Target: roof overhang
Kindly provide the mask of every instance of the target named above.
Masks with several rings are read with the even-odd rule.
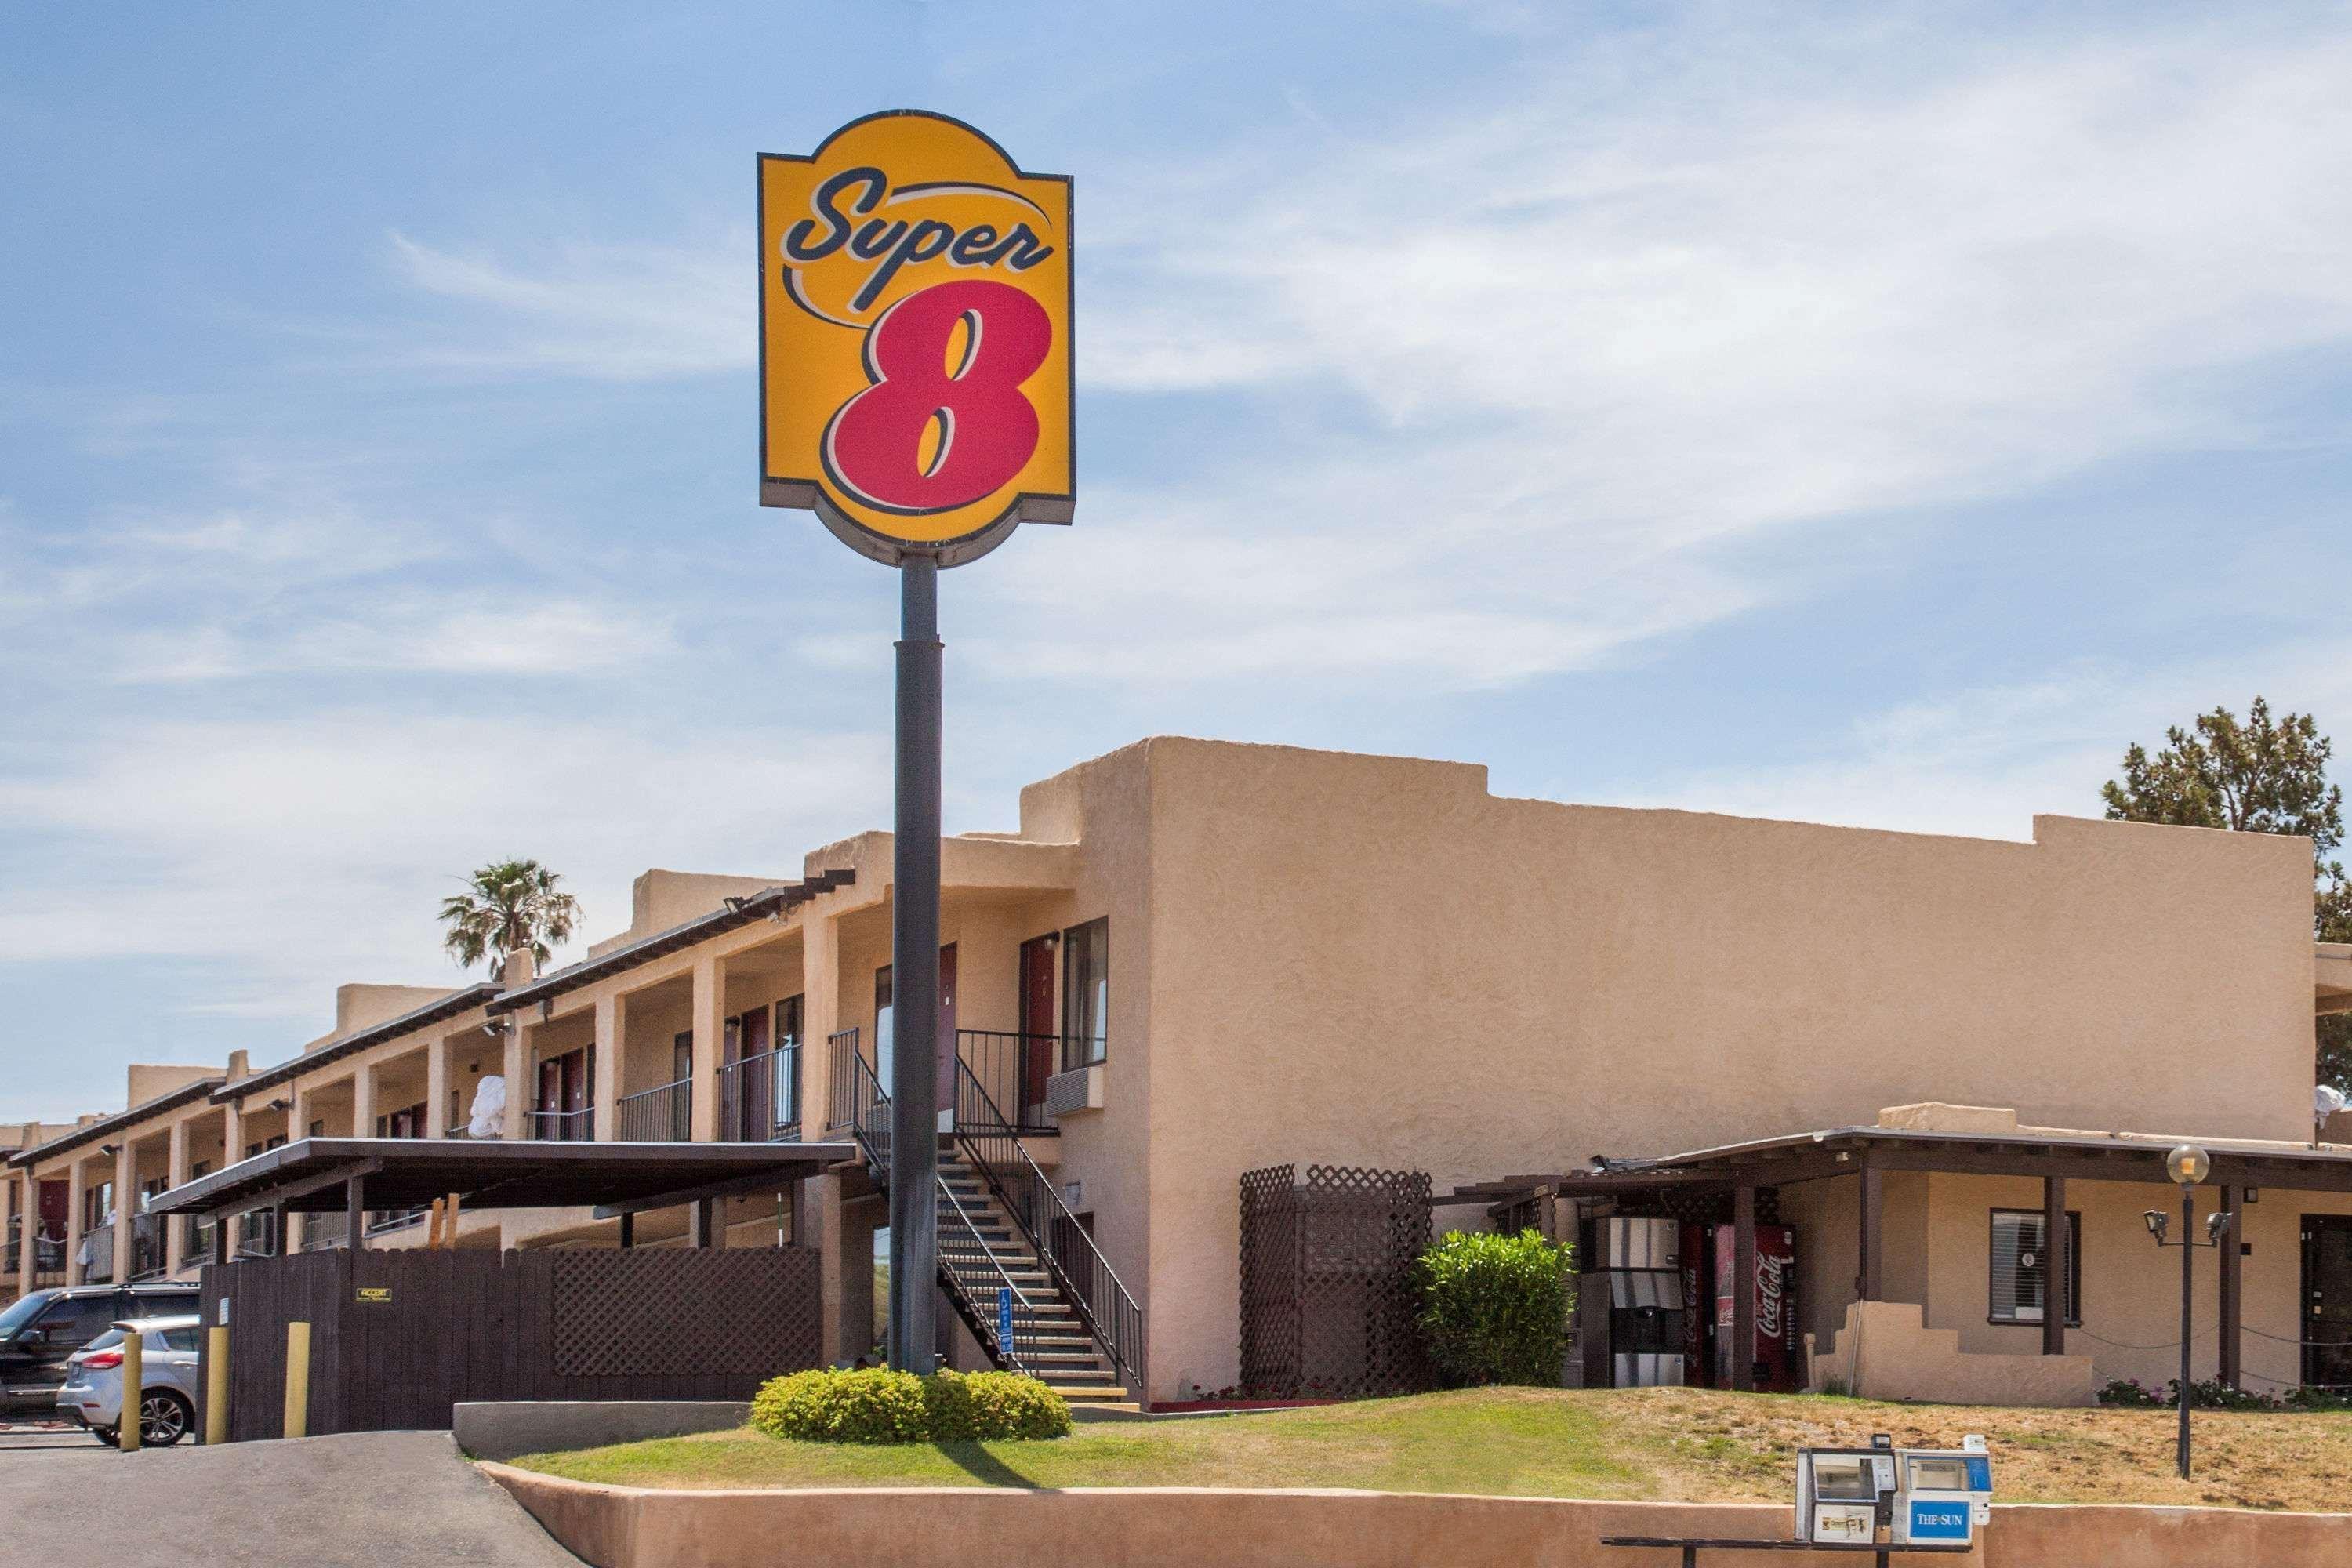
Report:
[[[2315,1009],[2319,1016],[2352,1012],[2352,943],[2323,943],[2317,944],[2315,971]]]
[[[450,992],[433,1002],[361,1030],[257,1073],[226,1083],[213,1092],[215,1102],[238,1101],[257,1092],[278,1087],[320,1068],[348,1058],[368,1048],[459,1016],[499,994],[498,984],[480,983]]]
[[[225,1080],[215,1075],[196,1079],[171,1091],[8,1157],[7,1164],[26,1169],[40,1162],[131,1129],[142,1121],[206,1097]]]
[[[545,1002],[759,921],[782,918],[792,910],[823,893],[855,882],[854,870],[828,870],[799,883],[772,888],[747,897],[730,900],[720,910],[556,972],[536,981],[504,992],[487,1009],[496,1016]]]
[[[148,1212],[225,1215],[282,1205],[291,1212],[341,1212],[346,1206],[345,1183],[362,1181],[365,1206],[374,1211],[415,1207],[455,1193],[471,1209],[604,1206],[614,1212],[666,1206],[730,1191],[765,1191],[814,1175],[857,1153],[850,1142],[709,1143],[308,1138],[282,1145],[169,1190],[149,1201]]]
[[[2164,1164],[2168,1152],[2181,1142],[2194,1142],[2210,1156],[2210,1184],[2352,1193],[2352,1146],[2018,1129],[1996,1132],[1958,1132],[1867,1126],[1828,1129],[1715,1147],[1652,1159],[1607,1161],[1596,1168],[1466,1184],[1434,1200],[1439,1205],[1512,1202],[1549,1186],[1563,1197],[1599,1197],[1664,1187],[1777,1185],[1855,1173],[1866,1169],[2173,1184]]]

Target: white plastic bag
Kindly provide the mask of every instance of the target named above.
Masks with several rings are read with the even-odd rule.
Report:
[[[476,1140],[503,1137],[506,1106],[506,1088],[502,1076],[491,1075],[483,1078],[478,1085],[469,1116],[467,1131]]]

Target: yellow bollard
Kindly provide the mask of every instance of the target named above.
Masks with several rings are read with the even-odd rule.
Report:
[[[310,1371],[310,1324],[298,1320],[288,1324],[285,1396],[282,1436],[289,1438],[306,1437]]]
[[[122,1398],[118,1422],[118,1446],[121,1452],[128,1453],[139,1451],[143,1435],[143,1334],[134,1330],[125,1333],[121,1347],[122,1358],[121,1366]]]
[[[205,1445],[225,1444],[228,1439],[228,1376],[229,1331],[225,1325],[209,1329],[206,1362]]]

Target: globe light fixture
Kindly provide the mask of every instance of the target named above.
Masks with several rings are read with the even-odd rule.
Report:
[[[2210,1160],[2206,1151],[2195,1145],[2184,1143],[2174,1148],[2167,1156],[2166,1164],[2168,1173],[2174,1182],[2184,1186],[2192,1186],[2202,1184],[2210,1173]]]
[[[2183,1480],[2190,1474],[2191,1356],[2194,1250],[2235,1244],[2226,1240],[2236,1216],[2224,1211],[2210,1215],[2205,1228],[2207,1239],[2200,1241],[2196,1237],[2194,1189],[2210,1176],[2212,1163],[2205,1149],[2185,1142],[2169,1150],[2165,1162],[2166,1173],[2181,1190],[2182,1235],[2177,1240],[2168,1238],[2168,1216],[2159,1209],[2145,1210],[2142,1220],[2158,1247],[2176,1247],[2181,1249],[2180,1321],[2180,1360],[2178,1382],[2179,1428],[2177,1447],[2177,1471]]]

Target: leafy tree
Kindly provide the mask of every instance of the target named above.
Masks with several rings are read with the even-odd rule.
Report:
[[[1420,1304],[1416,1316],[1433,1363],[1453,1383],[1474,1385],[1503,1384],[1558,1386],[1567,1347],[1567,1321],[1573,1299],[1568,1283],[1572,1248],[1551,1243],[1532,1228],[1518,1235],[1449,1232],[1418,1258],[1412,1270],[1412,1286]]]
[[[2334,854],[2344,840],[2343,790],[2326,776],[2333,742],[2318,732],[2313,716],[2288,713],[2274,721],[2265,699],[2256,696],[2243,722],[2224,707],[2195,718],[2192,731],[2169,728],[2165,747],[2152,756],[2140,745],[2130,746],[2124,758],[2124,777],[2102,786],[2107,818],[2308,837],[2315,850],[2315,931],[2319,941],[2352,942],[2352,883]],[[2319,1080],[2352,1090],[2352,1016],[2318,1020]]]
[[[495,976],[509,953],[528,949],[540,967],[548,963],[553,944],[570,941],[581,912],[574,896],[557,889],[562,877],[533,859],[513,859],[482,867],[467,879],[468,892],[446,898],[439,916],[446,930],[444,947],[461,966],[469,967],[487,959]]]

